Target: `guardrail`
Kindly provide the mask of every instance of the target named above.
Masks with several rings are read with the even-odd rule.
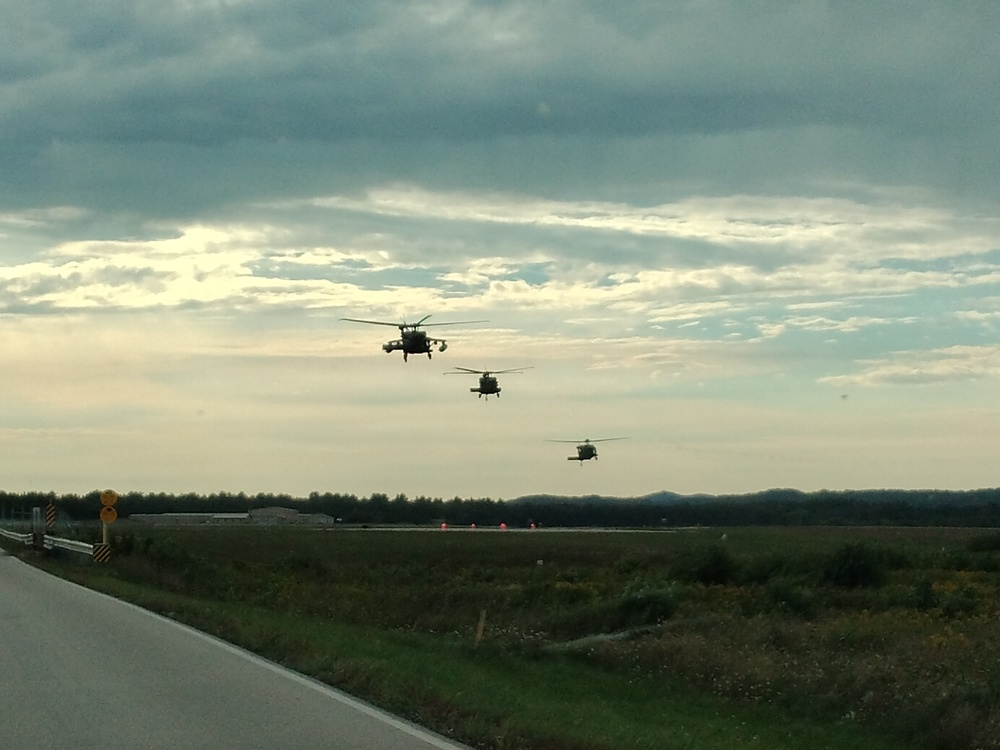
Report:
[[[32,533],[27,533],[23,534],[2,529],[0,529],[0,535],[17,541],[20,541],[26,544],[30,544],[32,540]]]
[[[46,549],[58,548],[89,555],[92,555],[94,551],[94,545],[76,540],[46,536],[44,543]]]
[[[45,549],[62,549],[90,556],[94,554],[94,545],[76,540],[62,538],[45,535],[43,544]],[[23,543],[26,545],[32,545],[34,536],[32,533],[19,533],[6,530],[0,528],[0,535]]]

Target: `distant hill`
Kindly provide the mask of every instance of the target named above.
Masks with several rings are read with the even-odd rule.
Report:
[[[911,490],[883,489],[851,490],[822,490],[810,492],[787,488],[774,488],[753,493],[714,495],[701,493],[686,495],[664,490],[637,497],[603,496],[599,495],[567,496],[544,494],[525,495],[505,502],[512,503],[555,504],[576,503],[650,504],[664,505],[718,503],[763,503],[788,502],[817,504],[833,502],[890,503],[904,502],[916,506],[950,505],[966,506],[1000,502],[1000,488],[988,488],[973,490],[933,490],[929,489]]]
[[[805,492],[793,489],[777,488],[759,492],[734,495],[683,495],[666,490],[638,497],[526,495],[504,504],[519,510],[520,515],[553,525],[663,526],[714,525],[922,525],[1000,527],[1000,488],[963,491],[939,490],[858,490]]]

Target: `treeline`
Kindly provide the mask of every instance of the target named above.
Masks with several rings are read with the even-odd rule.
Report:
[[[305,514],[323,514],[343,524],[436,524],[492,526],[605,527],[828,525],[880,525],[1000,527],[1000,488],[965,491],[883,490],[802,492],[788,489],[775,489],[753,494],[716,496],[683,496],[665,492],[638,498],[528,496],[512,500],[409,497],[401,494],[393,498],[379,492],[363,498],[350,494],[312,492],[305,498],[282,494],[217,493],[206,495],[126,492],[121,495],[115,507],[121,519],[137,513],[244,513],[254,509],[277,506],[290,508]],[[54,493],[0,493],[0,519],[31,519],[31,508],[54,504],[61,520],[84,521],[95,520],[101,508],[99,489],[83,495],[58,495]]]

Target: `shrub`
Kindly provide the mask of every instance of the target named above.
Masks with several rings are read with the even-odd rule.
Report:
[[[912,603],[915,608],[922,610],[932,609],[940,605],[940,601],[939,597],[933,588],[931,581],[925,576],[920,576],[914,584],[912,592]]]
[[[707,585],[720,585],[732,582],[736,579],[739,572],[739,564],[729,551],[723,546],[719,544],[712,545],[692,552],[681,563],[676,572],[678,577]]]
[[[815,597],[808,588],[795,584],[787,578],[777,578],[769,582],[766,588],[767,597],[772,606],[781,611],[806,619],[814,617],[817,613],[817,605]]]
[[[1000,551],[1000,533],[990,533],[976,536],[968,540],[966,546],[968,550],[975,552],[995,552]]]
[[[746,560],[742,566],[739,579],[740,585],[755,584],[766,584],[776,577],[785,574],[789,560],[769,555],[758,555]]]
[[[191,558],[190,552],[173,538],[168,536],[163,536],[155,539],[149,539],[145,551],[150,560],[160,564],[179,564],[189,562]]]
[[[885,577],[884,565],[877,551],[864,543],[853,543],[841,547],[829,556],[823,564],[821,575],[821,581],[846,588],[854,588],[874,586],[881,584]]]
[[[981,603],[981,596],[978,590],[972,586],[963,586],[945,597],[941,603],[942,610],[947,617],[951,618],[974,615],[979,610]]]
[[[126,533],[113,536],[110,541],[113,550],[116,556],[124,556],[131,555],[136,549],[136,536],[132,533]]]
[[[659,624],[674,615],[678,605],[678,598],[674,590],[661,588],[645,588],[626,591],[618,598],[594,599],[571,609],[556,613],[546,625],[554,637],[579,638],[600,633],[612,633],[633,628]]]
[[[619,600],[617,610],[624,625],[634,626],[656,624],[672,617],[677,608],[677,598],[675,592],[671,589],[656,588],[625,592]]]

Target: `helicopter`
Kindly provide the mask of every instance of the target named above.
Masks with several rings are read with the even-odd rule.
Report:
[[[438,351],[443,352],[447,349],[447,342],[443,339],[429,338],[427,333],[419,328],[423,326],[454,325],[488,322],[484,320],[466,321],[459,321],[452,323],[424,323],[431,315],[426,315],[415,323],[397,323],[348,318],[341,318],[341,320],[368,324],[391,326],[397,327],[400,332],[400,338],[383,344],[382,349],[387,353],[398,350],[402,351],[404,362],[408,359],[408,354],[426,354],[431,359],[433,346],[437,345]]]
[[[471,387],[469,392],[478,393],[480,399],[484,396],[488,397],[491,394],[495,394],[499,399],[501,390],[495,376],[499,374],[516,373],[520,374],[523,370],[532,369],[530,366],[494,371],[486,371],[478,370],[462,367],[454,367],[459,372],[447,372],[445,375],[472,374],[480,376],[478,387]]]
[[[597,447],[592,443],[626,439],[625,437],[614,437],[612,438],[604,438],[591,440],[586,438],[582,442],[575,440],[554,440],[551,442],[576,443],[577,456],[569,456],[566,460],[579,460],[581,467],[584,460],[597,459]]]

